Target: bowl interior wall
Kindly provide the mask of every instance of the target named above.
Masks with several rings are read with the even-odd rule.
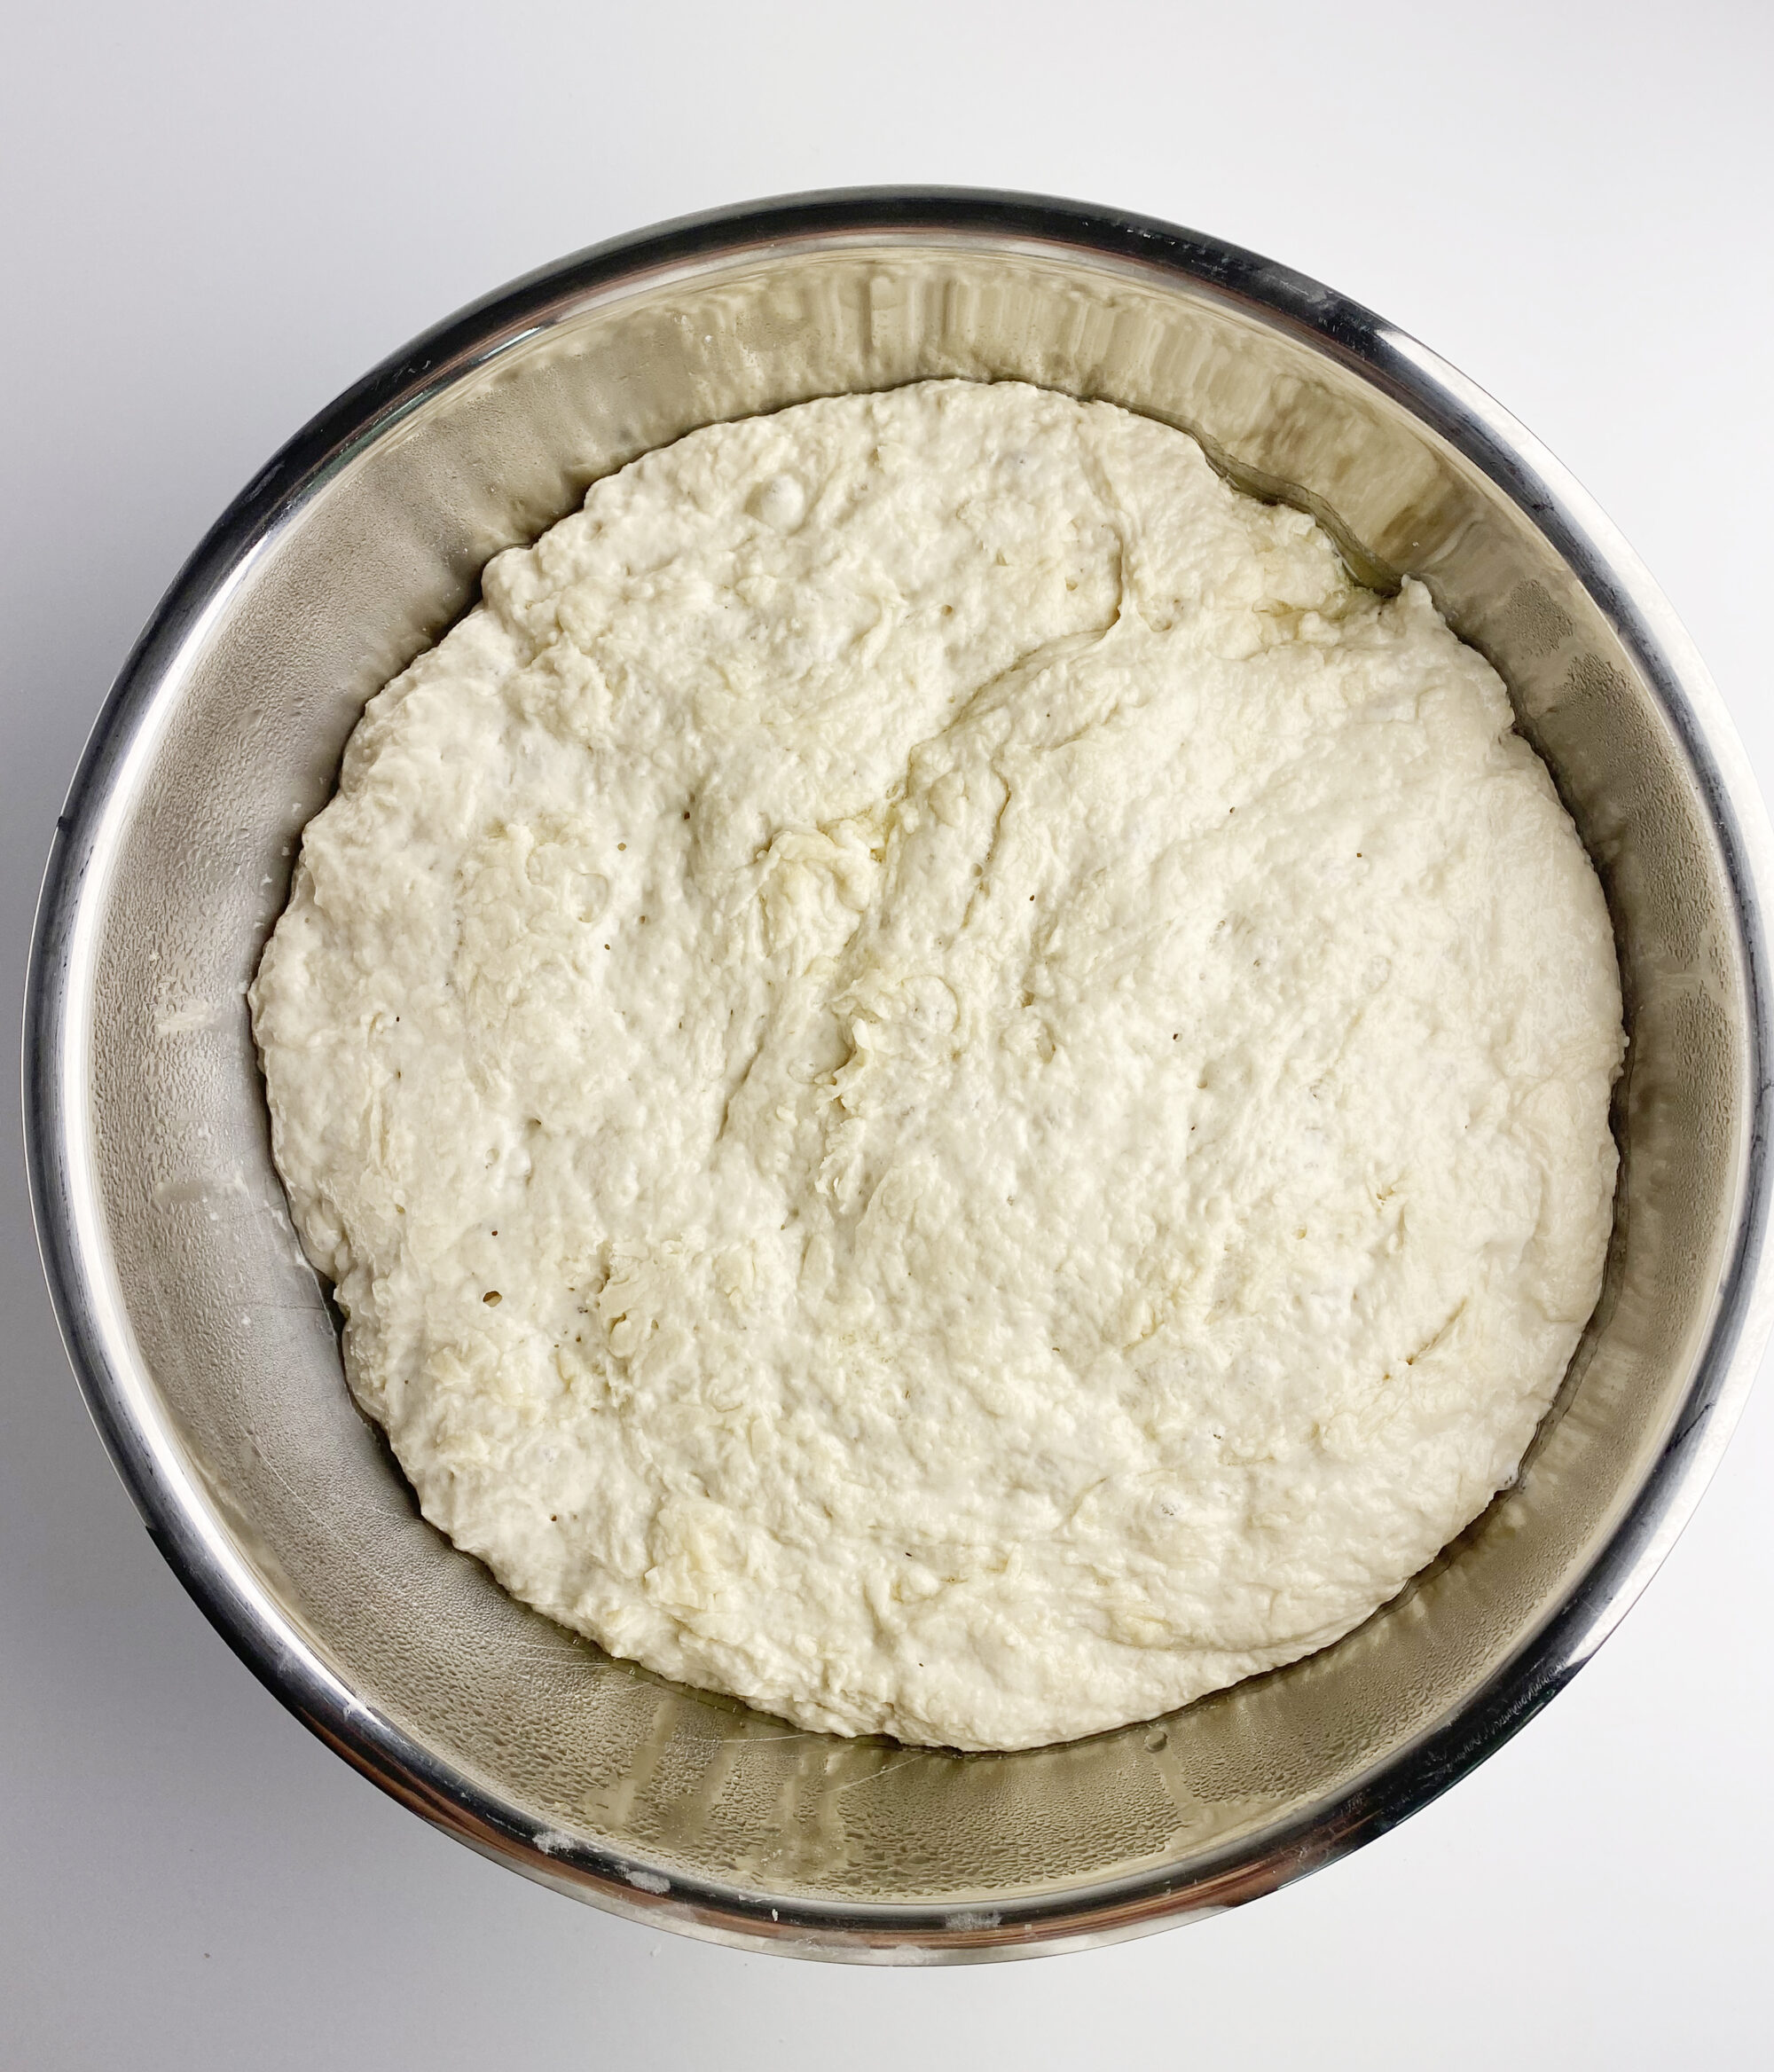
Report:
[[[556,309],[547,327],[451,381],[399,423],[366,440],[276,535],[165,695],[170,717],[139,773],[103,900],[95,969],[91,1096],[98,1186],[130,1322],[168,1413],[218,1517],[287,1613],[350,1687],[446,1762],[559,1833],[726,1886],[848,1901],[954,1901],[1087,1885],[1160,1862],[1186,1869],[1237,1837],[1314,1807],[1452,1711],[1546,1618],[1644,1478],[1685,1390],[1717,1278],[1743,1136],[1743,985],[1722,867],[1687,760],[1625,648],[1545,539],[1483,476],[1367,380],[1257,311],[1134,267],[934,235],[774,249],[682,269]],[[492,551],[534,537],[612,467],[702,423],[933,375],[1021,379],[1119,403],[1196,431],[1237,480],[1324,515],[1370,580],[1422,575],[1456,627],[1498,664],[1603,873],[1621,951],[1632,1048],[1616,1111],[1624,1158],[1615,1236],[1603,1303],[1519,1482],[1396,1602],[1330,1651],[1170,1717],[1055,1750],[972,1758],[806,1733],[615,1662],[513,1601],[423,1521],[384,1447],[348,1401],[331,1314],[297,1248],[274,1169],[241,993],[285,896],[297,831],[330,792],[341,745],[367,696],[463,610]]]

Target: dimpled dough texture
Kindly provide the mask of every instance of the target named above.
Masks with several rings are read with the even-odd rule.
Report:
[[[980,1749],[1040,1745],[1151,1715],[1330,1642],[1393,1595],[1511,1478],[1597,1296],[1616,1168],[1606,1111],[1622,1048],[1617,970],[1598,882],[1490,666],[1451,634],[1418,585],[1387,600],[1354,585],[1314,522],[1229,490],[1186,436],[1118,410],[1020,386],[949,382],[824,401],[697,432],[595,484],[580,512],[485,570],[483,604],[367,707],[251,993],[280,1165],[310,1256],[338,1285],[349,1378],[438,1525],[519,1596],[621,1655],[815,1728]]]

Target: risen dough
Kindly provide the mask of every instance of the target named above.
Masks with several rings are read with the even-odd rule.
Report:
[[[1616,1166],[1606,1111],[1623,1040],[1611,930],[1594,873],[1495,675],[1410,583],[1391,601],[1354,585],[1313,522],[1229,490],[1187,436],[1126,413],[1024,387],[945,383],[828,401],[698,432],[596,484],[580,513],[485,570],[483,605],[373,701],[346,753],[338,796],[307,829],[294,891],[252,993],[280,1166],[311,1258],[338,1285],[349,1376],[438,1525],[520,1596],[623,1655],[811,1726],[981,1748],[1060,1740],[1154,1714],[1330,1642],[1393,1594],[1511,1475],[1597,1295]]]

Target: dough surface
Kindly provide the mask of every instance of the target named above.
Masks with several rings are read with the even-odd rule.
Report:
[[[946,382],[825,401],[695,433],[595,484],[580,512],[486,569],[482,604],[368,705],[251,991],[279,1163],[310,1257],[337,1284],[351,1387],[388,1434],[430,1519],[515,1594],[624,1656],[812,1727],[975,1748],[1059,1741],[1153,1715],[1329,1643],[1392,1596],[1511,1479],[1597,1297],[1616,1173],[1607,1103],[1622,1049],[1617,964],[1597,879],[1493,671],[1449,632],[1418,585],[1387,600],[1354,585],[1313,521],[1231,491],[1183,434],[1024,386]]]

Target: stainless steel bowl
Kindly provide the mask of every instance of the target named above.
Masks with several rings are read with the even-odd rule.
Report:
[[[1458,373],[1366,310],[1262,259],[1165,224],[1032,198],[875,190],[793,200],[690,220],[587,252],[496,294],[387,362],[302,431],[221,519],[159,608],[111,697],[78,774],[47,871],[27,1009],[29,1153],[42,1242],[67,1340],[97,1420],[167,1559],[240,1656],[313,1731],[389,1792],[465,1841],[562,1890],[690,1934],[810,1955],[899,1961],[988,1958],[1103,1941],[1246,1900],[1373,1837],[1445,1788],[1542,1706],[1605,1636],[1657,1566],[1715,1464],[1766,1335],[1770,1004],[1762,915],[1773,853],[1763,812],[1720,701],[1667,605],[1605,519],[1536,443]],[[705,422],[933,375],[1017,378],[1124,404],[1193,431],[1235,480],[1324,518],[1368,581],[1419,574],[1457,629],[1500,667],[1601,871],[1618,931],[1631,1045],[1615,1117],[1624,1161],[1605,1295],[1519,1481],[1398,1599],[1330,1651],[1150,1724],[1044,1751],[973,1757],[805,1733],[618,1663],[517,1605],[421,1520],[384,1447],[346,1396],[332,1311],[298,1251],[275,1171],[241,993],[285,893],[296,832],[328,796],[342,742],[368,695],[463,610],[491,553],[537,535],[608,469]]]

